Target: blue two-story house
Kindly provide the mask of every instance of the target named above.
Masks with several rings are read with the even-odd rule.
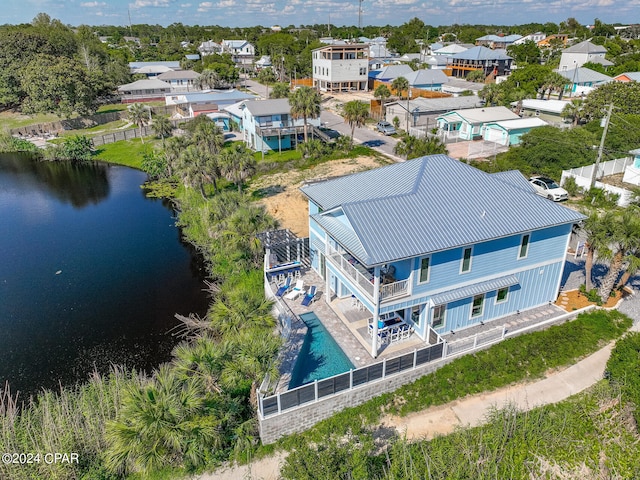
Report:
[[[553,302],[558,294],[572,225],[584,218],[581,214],[536,195],[524,177],[517,171],[489,174],[444,155],[432,155],[417,159],[306,186],[300,190],[309,198],[309,231],[312,268],[325,280],[324,292],[328,303],[332,298],[354,297],[372,314],[372,357],[378,354],[378,319],[384,314],[395,314],[411,325],[418,336],[432,344],[440,334],[461,329]]]
[[[251,148],[257,151],[267,151],[272,150],[278,151],[296,148],[298,136],[304,134],[304,118],[293,118],[288,98],[278,99],[244,101],[239,107],[242,111],[242,127],[246,144]],[[320,117],[312,118],[308,117],[307,122],[308,136],[312,135],[312,129],[320,126]]]

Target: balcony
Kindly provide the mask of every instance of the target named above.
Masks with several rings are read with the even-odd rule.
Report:
[[[373,271],[367,269],[349,254],[345,252],[341,252],[329,246],[327,258],[330,262],[340,270],[344,275],[352,280],[355,287],[373,302],[374,288],[374,276]],[[385,278],[390,280],[391,276],[384,276],[382,280],[384,284],[380,286],[380,301],[382,302],[409,294],[410,281],[407,279],[396,281],[385,281]]]
[[[263,137],[268,136],[279,136],[292,135],[304,132],[304,126],[287,125],[283,125],[279,122],[274,122],[272,125],[256,126],[256,132],[259,136]]]

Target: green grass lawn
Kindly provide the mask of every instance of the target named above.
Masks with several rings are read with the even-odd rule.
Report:
[[[26,115],[19,112],[4,112],[0,114],[0,123],[4,129],[8,130],[21,127],[42,123],[46,123],[60,121],[59,117],[53,114],[44,114]]]
[[[127,166],[141,170],[142,157],[145,151],[153,150],[155,144],[161,141],[148,136],[144,144],[137,138],[132,140],[115,142],[97,147],[93,159]]]

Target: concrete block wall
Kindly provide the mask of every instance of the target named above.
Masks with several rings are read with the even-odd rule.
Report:
[[[458,357],[452,356],[425,364],[411,370],[407,370],[388,376],[383,379],[358,386],[350,390],[346,390],[337,394],[323,398],[316,402],[302,405],[288,410],[279,415],[274,415],[259,420],[260,436],[263,444],[269,444],[273,443],[283,436],[304,431],[310,428],[321,421],[330,417],[346,408],[360,405],[377,396],[394,391],[400,387],[412,382],[425,375],[430,373]]]

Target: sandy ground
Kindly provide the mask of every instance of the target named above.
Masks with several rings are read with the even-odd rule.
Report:
[[[298,189],[308,180],[336,177],[361,171],[367,170],[381,166],[380,161],[372,157],[359,157],[355,159],[344,159],[327,162],[307,170],[295,170],[263,177],[252,185],[251,189],[273,192],[260,201],[265,207],[269,214],[276,218],[280,223],[281,228],[287,228],[300,237],[308,237],[308,201]]]

